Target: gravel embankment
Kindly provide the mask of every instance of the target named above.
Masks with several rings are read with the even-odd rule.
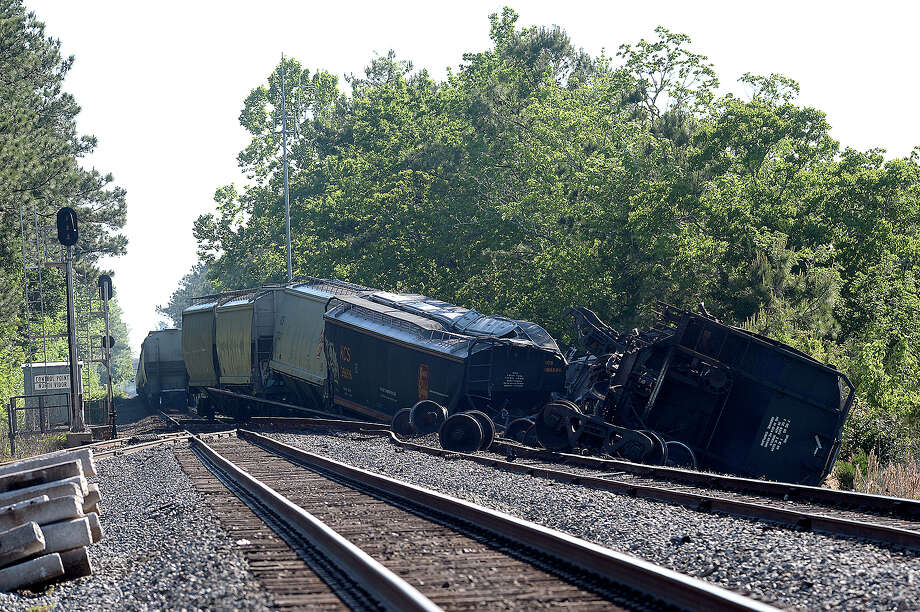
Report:
[[[662,504],[506,472],[460,460],[447,460],[393,446],[384,438],[373,438],[360,434],[331,433],[327,434],[273,434],[281,441],[355,465],[491,507],[642,558],[655,563],[785,607],[805,609],[835,609],[914,610],[920,605],[920,559],[917,554],[894,551],[872,544],[783,529],[751,521],[701,513],[673,505]]]
[[[209,513],[207,504],[197,493],[175,459],[171,448],[161,448],[97,461],[102,498],[100,518],[104,532],[103,540],[89,549],[96,575],[55,586],[42,592],[0,594],[0,609],[131,610],[199,609],[237,610],[262,610],[272,604],[249,571],[246,560],[236,548],[235,542]]]

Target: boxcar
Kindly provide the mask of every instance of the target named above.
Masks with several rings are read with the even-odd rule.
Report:
[[[153,408],[163,407],[184,408],[188,402],[186,390],[188,379],[181,349],[181,332],[177,329],[150,331],[142,344],[136,379],[137,394],[149,406]]]
[[[325,316],[325,341],[333,403],[345,411],[384,420],[421,400],[430,399],[447,408],[448,412],[470,409],[480,410],[497,419],[532,413],[555,392],[562,391],[564,359],[552,338],[536,324],[486,315],[420,295],[373,292],[362,296],[341,296]]]

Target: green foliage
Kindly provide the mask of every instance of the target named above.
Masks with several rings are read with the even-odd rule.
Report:
[[[208,278],[208,266],[199,262],[180,280],[178,288],[172,293],[166,306],[158,305],[157,312],[170,320],[174,328],[181,328],[182,322],[182,310],[191,304],[191,299],[195,297],[215,293],[215,288],[213,284]]]
[[[907,451],[902,441],[920,420],[920,288],[916,282],[920,255],[920,149],[909,158],[886,160],[882,151],[841,149],[823,112],[797,103],[799,84],[785,76],[745,74],[740,80],[747,96],[718,95],[716,70],[685,35],[658,27],[655,39],[620,46],[617,59],[587,56],[560,28],[518,27],[516,14],[509,8],[490,16],[491,48],[463,55],[463,63],[440,82],[391,53],[374,58],[361,77],[349,76],[350,94],[342,93],[333,75],[306,70],[295,59],[285,59],[289,86],[300,80],[313,85],[291,172],[294,271],[341,278],[380,288],[420,291],[479,309],[539,321],[565,341],[569,326],[561,314],[568,305],[583,304],[620,329],[648,323],[656,299],[691,307],[701,302],[722,319],[780,339],[846,371],[858,387],[858,400],[846,435],[849,450],[876,448],[888,458]],[[281,65],[246,98],[239,120],[252,137],[238,161],[255,183],[241,191],[231,184],[216,190],[217,211],[199,218],[194,226],[200,256],[218,290],[283,280],[285,267],[280,148],[270,117],[280,102]]]
[[[854,481],[856,474],[856,469],[853,464],[843,461],[839,461],[835,463],[834,474],[837,479],[841,489],[848,490],[852,490]]]

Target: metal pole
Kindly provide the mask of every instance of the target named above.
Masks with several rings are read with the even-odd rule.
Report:
[[[286,249],[287,279],[290,283],[293,278],[291,243],[291,229],[288,170],[288,155],[287,138],[288,134],[286,108],[286,71],[284,63],[284,57],[282,53],[281,79],[282,99],[282,128],[283,150],[283,171],[285,210],[286,232]]]
[[[109,297],[107,288],[104,287],[100,289],[103,296],[105,332],[104,339],[105,362],[107,373],[107,395],[109,415],[111,427],[111,439],[117,438],[116,421],[116,410],[114,405],[113,388],[111,365],[111,358],[112,348],[110,340],[109,327]]]
[[[65,270],[67,301],[67,323],[69,358],[71,397],[71,412],[74,420],[70,431],[77,432],[85,432],[85,425],[82,402],[82,395],[79,391],[80,385],[78,366],[78,355],[76,337],[76,328],[73,277],[73,246],[68,246],[66,250]]]
[[[16,397],[10,398],[9,421],[10,447],[11,453],[11,457],[15,457],[16,451],[15,441],[16,433]]]

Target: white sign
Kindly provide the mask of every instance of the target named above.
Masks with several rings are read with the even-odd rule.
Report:
[[[36,375],[34,377],[34,390],[37,391],[45,390],[70,389],[70,377],[69,373],[62,373],[60,374]]]

